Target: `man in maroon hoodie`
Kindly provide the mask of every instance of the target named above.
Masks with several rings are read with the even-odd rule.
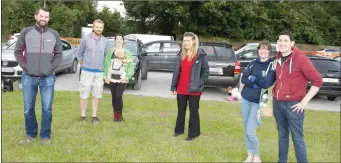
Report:
[[[289,139],[289,130],[291,133],[293,142],[295,149],[296,158],[297,162],[308,162],[303,130],[304,114],[304,109],[309,101],[315,96],[322,84],[322,79],[318,71],[314,67],[308,57],[304,55],[301,51],[294,46],[294,42],[292,38],[292,34],[289,32],[281,32],[277,41],[279,52],[276,57],[276,64],[274,64],[276,69],[276,82],[273,91],[273,101],[274,115],[277,126],[279,138],[279,158],[278,162],[287,162],[288,157]],[[308,93],[306,93],[307,81],[311,81],[311,87]]]

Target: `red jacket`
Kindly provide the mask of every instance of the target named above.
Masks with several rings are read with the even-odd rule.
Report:
[[[276,69],[276,81],[275,85],[273,89],[273,97],[280,101],[301,101],[306,94],[307,82],[310,81],[312,86],[321,87],[322,83],[322,79],[320,74],[315,68],[308,57],[303,54],[300,50],[294,47],[292,50],[292,54],[288,58],[282,65],[281,62],[281,53],[279,52],[276,57],[276,64],[274,64]]]

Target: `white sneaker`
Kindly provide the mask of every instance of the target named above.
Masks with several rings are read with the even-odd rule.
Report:
[[[253,158],[253,156],[248,156],[244,162],[244,163],[248,163],[252,162]]]

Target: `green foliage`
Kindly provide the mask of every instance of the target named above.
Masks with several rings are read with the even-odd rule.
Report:
[[[285,1],[281,2],[273,1],[262,1],[258,0],[250,1],[155,1],[151,0],[147,1],[124,1],[124,6],[126,9],[126,17],[124,18],[116,11],[112,12],[106,7],[101,11],[96,11],[93,0],[71,1],[60,0],[58,1],[47,1],[46,4],[51,10],[51,17],[49,26],[60,32],[61,36],[70,37],[81,37],[81,28],[90,24],[96,19],[101,19],[105,22],[104,36],[112,36],[118,33],[125,34],[136,33],[162,34],[167,35],[180,36],[187,31],[191,31],[205,37],[222,37],[234,40],[267,40],[276,42],[278,33],[284,30],[291,30],[297,43],[308,44],[331,45],[340,46],[341,16],[341,2],[303,2]],[[2,1],[2,36],[6,36],[20,31],[23,27],[34,25],[35,21],[33,16],[36,8],[43,5],[43,1],[31,0],[33,1],[11,0]]]

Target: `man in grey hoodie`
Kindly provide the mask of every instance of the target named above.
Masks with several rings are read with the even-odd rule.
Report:
[[[24,111],[26,135],[26,139],[20,141],[20,144],[27,144],[35,141],[38,131],[38,127],[35,112],[36,95],[39,87],[42,107],[42,112],[40,136],[44,144],[50,144],[51,127],[52,117],[52,105],[54,94],[54,86],[56,78],[54,71],[59,65],[63,51],[60,37],[58,32],[52,29],[47,27],[49,19],[49,11],[45,8],[41,8],[36,11],[35,16],[36,23],[35,26],[25,28],[21,31],[16,45],[14,54],[18,63],[23,70],[22,81],[24,104]]]
[[[80,80],[80,84],[79,88],[80,92],[81,119],[82,123],[86,121],[86,111],[90,90],[92,93],[92,105],[93,109],[92,116],[92,120],[93,124],[98,124],[99,120],[97,117],[97,113],[99,101],[102,97],[103,87],[104,82],[103,81],[103,77],[104,61],[106,54],[110,47],[108,39],[102,36],[104,25],[103,21],[98,19],[93,22],[93,33],[87,35],[81,39],[77,56],[81,66],[82,66],[82,70]]]

